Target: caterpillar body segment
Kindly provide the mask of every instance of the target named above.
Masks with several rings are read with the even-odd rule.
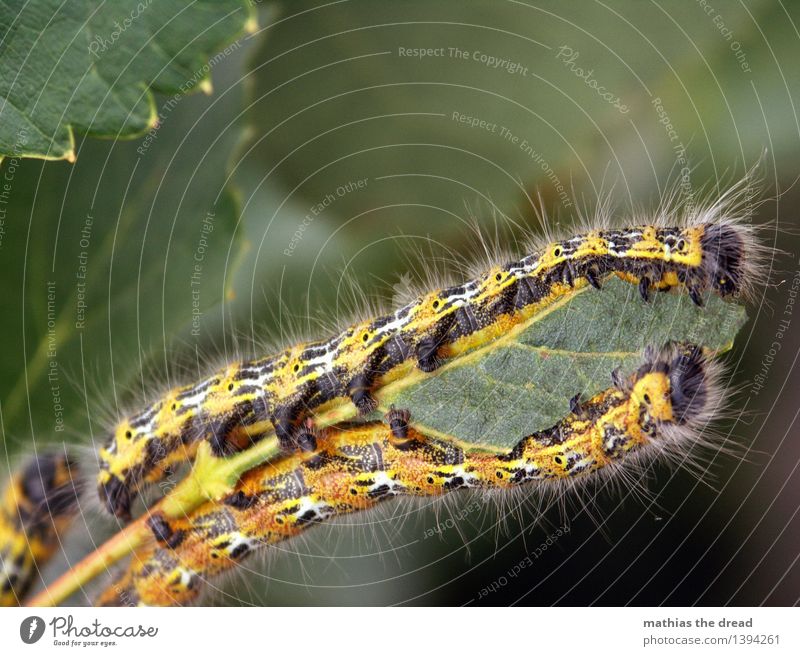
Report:
[[[748,226],[723,220],[680,227],[649,225],[617,230],[595,230],[538,248],[523,258],[494,267],[464,284],[429,292],[389,314],[354,324],[331,339],[297,344],[280,353],[260,359],[235,363],[197,384],[172,390],[143,411],[120,422],[100,456],[99,492],[107,508],[117,516],[128,517],[132,500],[142,484],[159,481],[172,467],[193,457],[198,441],[207,438],[218,455],[244,447],[273,429],[286,451],[297,447],[305,419],[312,413],[339,403],[353,402],[362,415],[375,409],[373,390],[407,373],[411,365],[430,373],[447,360],[491,341],[576,289],[590,285],[600,289],[605,278],[615,275],[636,285],[645,302],[653,290],[685,289],[697,305],[709,290],[723,296],[747,290],[752,285],[753,269],[748,255],[757,247]]]
[[[265,546],[281,542],[331,518],[368,509],[383,501],[398,496],[437,496],[465,488],[492,491],[528,484],[551,485],[559,481],[587,479],[644,455],[658,455],[677,440],[696,438],[701,427],[713,414],[719,401],[719,366],[691,346],[671,346],[647,352],[640,369],[627,378],[617,377],[617,384],[576,406],[575,410],[552,428],[526,436],[508,452],[492,452],[447,439],[429,437],[410,425],[407,411],[392,409],[385,422],[351,423],[331,427],[318,433],[316,451],[289,454],[245,474],[233,494],[218,502],[208,502],[185,518],[167,522],[163,517],[153,521],[154,540],[133,556],[128,570],[96,600],[100,604],[182,605],[198,601],[207,580],[232,569],[249,554]]]
[[[39,455],[31,460],[11,478],[4,491],[0,505],[0,606],[18,606],[37,579],[40,570],[58,550],[61,537],[71,524],[77,511],[77,466],[62,453],[47,452]]]

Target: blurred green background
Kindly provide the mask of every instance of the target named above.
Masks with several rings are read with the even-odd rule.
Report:
[[[782,249],[728,360],[739,393],[723,433],[741,446],[742,458],[714,452],[703,478],[657,466],[647,479],[653,498],[642,500],[628,490],[587,492],[560,508],[523,492],[499,507],[463,496],[441,505],[399,503],[271,550],[242,582],[224,588],[219,599],[228,603],[333,604],[794,604],[800,599],[797,402],[798,319],[783,314],[798,263],[800,48],[800,13],[795,2],[628,2],[263,2],[258,5],[260,29],[244,36],[210,68],[213,91],[180,97],[156,95],[159,128],[130,142],[79,138],[75,164],[6,158],[0,172],[11,183],[0,245],[3,309],[0,392],[6,458],[61,440],[93,446],[104,440],[107,422],[163,385],[176,383],[253,343],[267,344],[322,330],[360,304],[351,283],[388,301],[421,273],[408,251],[420,251],[432,266],[477,250],[471,220],[489,229],[519,228],[542,232],[540,205],[548,211],[547,228],[567,224],[610,189],[619,215],[653,205],[671,184],[696,195],[724,188],[760,160],[767,200],[755,210],[766,244]],[[567,519],[571,530],[543,552],[537,550]],[[111,527],[90,513],[91,530],[100,534]],[[776,338],[782,347],[772,362],[763,362]],[[783,337],[775,338],[783,319],[791,320]]]

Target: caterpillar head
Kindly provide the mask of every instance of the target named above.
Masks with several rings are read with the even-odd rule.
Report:
[[[644,374],[634,383],[632,396],[639,406],[645,409],[646,413],[657,422],[672,422],[674,417],[671,399],[671,393],[668,374],[658,371],[653,371]]]
[[[186,388],[177,388],[166,393],[161,400],[134,415],[119,421],[112,431],[106,446],[99,451],[99,472],[98,479],[100,500],[112,514],[124,518],[128,518],[133,495],[139,490],[142,481],[157,482],[169,471],[169,457],[176,457],[175,448],[196,435],[187,433],[186,414],[187,392]]]
[[[704,355],[700,347],[688,344],[669,344],[660,349],[647,348],[645,352],[645,362],[634,376],[632,396],[655,422],[684,426],[697,426],[708,420],[716,396],[718,367]]]
[[[107,446],[99,451],[98,494],[108,511],[121,518],[129,518],[133,494],[138,488],[146,472],[150,470],[163,455],[163,447],[161,441],[151,433],[135,427],[129,419],[119,423],[113,432]]]
[[[749,283],[747,265],[747,233],[741,226],[726,223],[706,224],[702,239],[703,267],[713,289],[723,296],[739,292]]]

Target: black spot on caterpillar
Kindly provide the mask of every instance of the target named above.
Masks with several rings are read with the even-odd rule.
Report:
[[[77,510],[77,498],[79,487],[76,464],[62,453],[45,452],[30,460],[9,482],[3,495],[0,507],[0,605],[5,606],[19,605],[36,580],[40,570],[58,550],[61,537],[71,523]]]
[[[155,539],[160,543],[172,548],[176,548],[182,541],[184,537],[184,531],[173,531],[168,522],[163,515],[159,513],[150,516],[146,523],[152,532]]]
[[[234,363],[196,384],[174,389],[146,408],[119,423],[100,457],[99,491],[106,508],[120,517],[129,516],[132,499],[142,484],[160,480],[166,470],[191,457],[199,439],[209,439],[219,456],[247,445],[273,428],[286,451],[310,443],[303,426],[310,413],[350,399],[362,414],[376,408],[372,391],[403,373],[402,365],[412,359],[423,372],[434,371],[446,360],[495,339],[515,324],[524,322],[572,290],[588,285],[600,288],[605,278],[615,275],[636,285],[645,301],[653,290],[685,289],[696,304],[701,304],[703,293],[714,292],[724,296],[749,292],[758,282],[760,249],[750,226],[725,213],[732,204],[721,201],[689,217],[681,227],[673,214],[646,225],[617,229],[601,228],[532,248],[526,256],[491,268],[463,285],[430,291],[391,313],[354,324],[328,340],[297,344],[276,354],[255,360]],[[157,459],[150,444],[157,443]]]
[[[174,520],[169,531],[182,531],[186,537],[173,548],[156,541],[134,554],[127,571],[96,600],[101,604],[114,605],[122,598],[146,605],[182,605],[196,601],[202,592],[202,583],[236,566],[246,554],[293,537],[332,517],[365,510],[393,497],[442,495],[459,489],[504,490],[526,484],[551,486],[561,481],[595,477],[641,458],[658,456],[672,449],[683,452],[698,441],[708,421],[718,412],[721,399],[720,365],[694,346],[677,344],[646,351],[640,368],[628,378],[615,377],[618,383],[581,404],[580,413],[571,413],[551,428],[524,437],[508,452],[490,453],[447,439],[429,437],[405,424],[403,446],[397,447],[394,430],[408,421],[404,410],[390,412],[389,424],[377,422],[329,427],[320,436],[318,449],[326,464],[311,468],[307,455],[292,454],[248,472],[225,503],[209,502],[185,518]]]

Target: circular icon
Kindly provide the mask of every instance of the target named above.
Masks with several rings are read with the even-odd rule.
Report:
[[[44,633],[45,625],[43,618],[36,616],[30,616],[23,620],[20,626],[20,636],[23,642],[27,644],[32,644],[40,640]]]

